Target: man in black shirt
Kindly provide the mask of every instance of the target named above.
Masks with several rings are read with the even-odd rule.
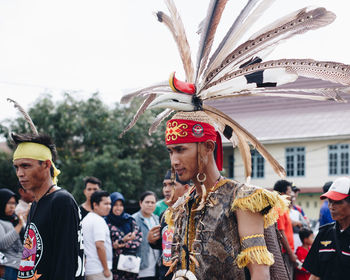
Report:
[[[54,166],[54,161],[56,157],[56,148],[52,141],[48,136],[42,135],[24,135],[12,134],[12,138],[17,146],[13,156],[13,163],[20,183],[24,189],[32,191],[35,197],[35,200],[32,205],[28,217],[25,235],[24,247],[18,275],[18,279],[23,279],[32,280],[36,279],[45,280],[66,280],[83,279],[84,271],[83,244],[81,229],[81,217],[79,209],[72,195],[57,186],[57,175],[61,172]]]
[[[159,270],[158,272],[160,280],[171,280],[173,275],[172,273],[166,276],[165,276],[168,271],[171,264],[171,249],[173,238],[174,229],[173,225],[168,225],[165,219],[164,215],[166,210],[160,214],[160,225],[153,227],[149,232],[147,238],[150,245],[153,249],[157,249],[162,250],[162,254],[158,262],[158,266]],[[168,170],[165,176],[163,181],[163,185],[168,185],[172,187],[172,191],[170,199],[166,202],[169,207],[173,206],[175,204],[179,197],[183,196],[190,188],[190,181],[181,181],[176,173],[176,179],[175,181],[171,179],[171,170]]]
[[[341,279],[348,279],[350,274],[350,178],[342,177],[334,181],[329,190],[329,191],[322,195],[321,199],[328,198],[331,215],[335,222],[320,227],[319,232],[302,266],[312,274],[309,280],[328,279],[336,280]]]
[[[81,212],[82,218],[83,219],[88,213],[92,211],[91,207],[91,203],[90,200],[91,196],[95,191],[100,190],[102,184],[100,180],[98,178],[90,176],[91,177],[85,177],[84,180],[84,184],[85,186],[84,191],[83,191],[86,198],[86,201],[82,204],[79,207]]]

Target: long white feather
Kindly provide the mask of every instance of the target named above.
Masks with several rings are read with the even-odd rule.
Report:
[[[202,91],[199,95],[203,100],[209,98],[214,95],[218,95],[218,93],[223,96],[229,94],[233,92],[237,92],[245,90],[253,89],[257,87],[257,83],[248,83],[246,78],[243,74],[231,79],[223,80],[214,85],[207,88]],[[292,82],[294,82],[299,76],[295,73],[291,72],[287,72],[286,69],[281,67],[281,68],[268,69],[264,70],[263,75],[263,83],[276,83],[277,86]]]
[[[323,8],[317,8],[312,10],[304,9],[299,10],[296,17],[290,20],[290,16],[285,17],[290,21],[285,22],[280,20],[283,24],[274,29],[269,30],[252,40],[250,40],[242,44],[225,58],[219,66],[212,71],[205,77],[204,86],[210,82],[218,80],[226,74],[236,70],[241,64],[258,55],[260,51],[264,51],[268,47],[275,46],[281,42],[297,34],[301,34],[314,29],[322,27],[334,21],[335,15]]]
[[[224,83],[226,88],[228,84],[232,84],[229,81],[245,75],[248,75],[258,71],[266,71],[267,69],[278,68],[285,68],[286,72],[287,73],[310,78],[320,79],[344,85],[350,85],[350,65],[346,65],[341,63],[322,61],[317,61],[309,59],[282,59],[280,60],[266,61],[266,62],[249,65],[243,68],[228,74],[217,80],[207,85],[200,94],[201,98],[206,98],[212,95],[211,92],[217,93],[218,89],[222,88],[221,83]]]
[[[247,31],[258,19],[271,5],[275,0],[263,0],[254,10],[254,8],[259,0],[250,0],[246,5],[237,18],[214,53],[209,60],[208,65],[203,75],[204,77],[214,69],[217,68],[222,61],[236,46],[241,38]]]
[[[143,93],[153,91],[151,90],[167,88],[169,87],[169,82],[167,81],[163,81],[141,89],[128,93],[125,94],[121,99],[121,104],[125,104],[130,102],[132,101],[134,97],[143,95]]]
[[[156,116],[156,117],[148,131],[149,135],[150,135],[156,131],[162,121],[169,116],[175,111],[167,107],[167,109],[166,109]]]

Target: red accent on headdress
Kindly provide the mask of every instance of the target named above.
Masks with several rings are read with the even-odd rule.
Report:
[[[188,82],[181,81],[175,78],[175,72],[173,72],[170,77],[169,80],[170,87],[175,91],[189,94],[195,94],[196,90],[195,84],[191,83],[186,83]]]
[[[217,143],[216,158],[216,163],[219,170],[221,171],[223,166],[223,153],[221,137],[219,133],[215,131],[215,128],[211,125],[207,123],[190,120],[178,119],[172,119],[167,122],[165,139],[166,145],[178,144],[189,143],[204,142],[208,140],[211,140]]]

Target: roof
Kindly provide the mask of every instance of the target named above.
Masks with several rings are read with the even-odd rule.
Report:
[[[341,139],[350,138],[350,94],[341,94],[341,97],[347,101],[347,103],[340,103],[333,101],[317,101],[293,98],[277,97],[248,96],[242,97],[227,98],[215,101],[208,102],[209,105],[213,105],[234,119],[262,142],[267,143],[302,141],[307,141],[328,138]],[[340,85],[315,79],[299,78],[296,82],[279,87],[282,88],[308,88],[335,87]],[[222,141],[228,143],[228,140]]]

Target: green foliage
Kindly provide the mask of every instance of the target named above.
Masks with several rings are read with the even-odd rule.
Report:
[[[6,188],[10,189],[15,192],[17,191],[19,185],[16,177],[14,169],[12,163],[12,155],[8,154],[9,153],[0,152],[0,175],[1,173],[0,180],[0,188]]]
[[[148,130],[156,112],[147,112],[140,118],[135,126],[120,139],[119,135],[131,119],[139,106],[138,101],[127,107],[116,104],[114,108],[110,108],[101,102],[97,93],[85,101],[77,100],[67,93],[62,101],[54,103],[50,96],[45,96],[38,100],[28,112],[40,133],[44,133],[50,135],[56,143],[58,154],[56,165],[62,172],[59,178],[59,185],[65,188],[73,194],[79,203],[84,200],[82,179],[86,176],[96,176],[103,182],[103,188],[109,192],[118,191],[122,192],[127,199],[137,199],[144,190],[153,190],[160,194],[162,183],[162,178],[166,170],[170,165],[169,158],[164,143],[164,123],[153,136],[148,136]],[[21,117],[9,123],[9,129],[18,133],[30,133],[29,127]],[[0,126],[0,135],[8,138],[8,129],[4,126]],[[12,184],[17,184],[11,176]],[[13,163],[9,159],[11,168]],[[5,163],[1,162],[0,167]],[[0,179],[0,184],[4,183]]]

